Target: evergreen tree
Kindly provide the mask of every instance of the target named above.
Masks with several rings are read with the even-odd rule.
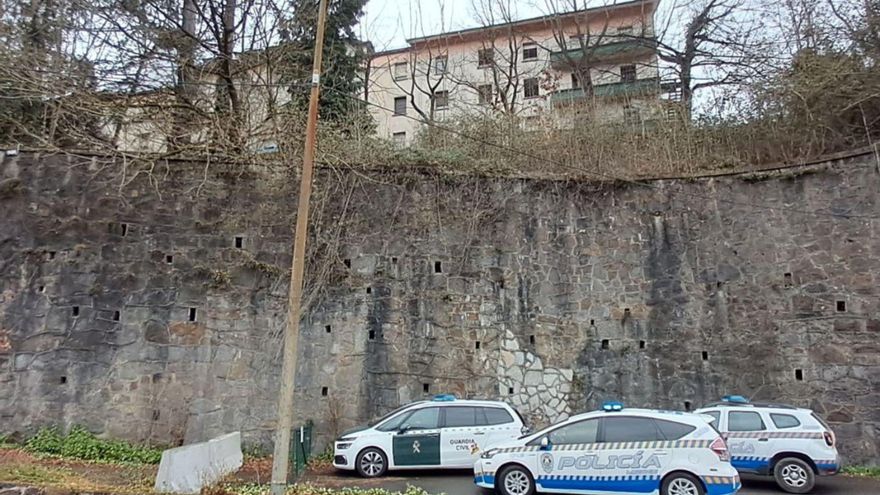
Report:
[[[358,39],[354,30],[362,15],[366,0],[329,0],[324,43],[321,82],[320,111],[322,119],[342,123],[367,123],[367,113],[365,107],[358,100],[362,94],[364,84],[362,70],[367,52],[366,44]],[[297,0],[293,17],[287,22],[282,34],[286,41],[284,83],[289,84],[294,107],[299,110],[307,110],[310,88],[313,50],[315,45],[318,0]]]

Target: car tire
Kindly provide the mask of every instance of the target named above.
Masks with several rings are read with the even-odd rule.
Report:
[[[496,489],[502,495],[534,495],[536,490],[535,482],[530,472],[525,468],[519,465],[512,465],[502,469],[499,476],[496,479]]]
[[[781,459],[775,464],[773,472],[776,483],[785,492],[797,494],[804,494],[810,492],[813,488],[815,484],[815,474],[811,466],[806,462],[798,458],[791,457]]]
[[[362,477],[367,478],[375,478],[383,476],[388,471],[388,462],[387,457],[381,449],[370,447],[361,451],[356,458],[355,463],[356,472]]]
[[[702,483],[693,475],[686,473],[673,473],[663,480],[660,493],[662,495],[706,495]]]

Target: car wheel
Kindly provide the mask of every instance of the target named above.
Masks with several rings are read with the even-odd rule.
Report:
[[[535,485],[534,480],[528,470],[521,466],[513,465],[503,469],[496,482],[496,489],[503,495],[534,495],[535,491]]]
[[[386,456],[380,449],[371,447],[360,452],[356,459],[356,469],[359,475],[366,478],[373,478],[382,476],[387,472],[388,464]]]
[[[781,489],[789,493],[802,494],[810,492],[813,488],[815,483],[815,474],[810,465],[798,458],[784,458],[776,463],[774,467],[774,477],[776,482]]]
[[[661,495],[704,495],[702,483],[695,477],[687,473],[674,473],[663,480],[661,488]]]

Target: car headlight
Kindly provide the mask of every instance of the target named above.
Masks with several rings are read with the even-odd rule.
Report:
[[[486,451],[482,453],[480,457],[483,459],[490,459],[499,452],[499,449],[495,448]]]
[[[345,450],[351,447],[352,443],[353,442],[337,442],[336,445],[336,449],[339,450]]]

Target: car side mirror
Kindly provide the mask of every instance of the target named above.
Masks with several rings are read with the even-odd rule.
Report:
[[[550,445],[549,438],[545,436],[541,438],[540,443],[540,447],[543,451],[548,449]]]

